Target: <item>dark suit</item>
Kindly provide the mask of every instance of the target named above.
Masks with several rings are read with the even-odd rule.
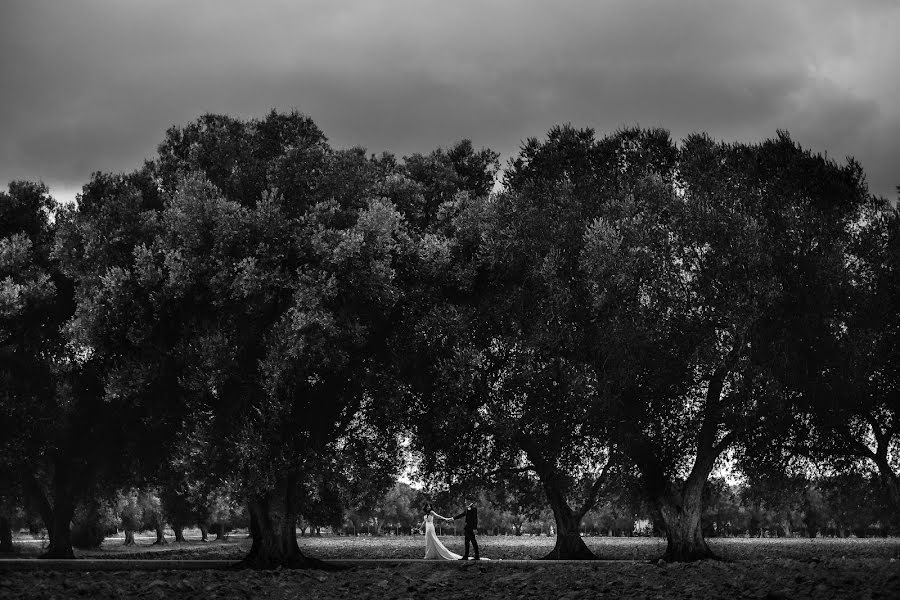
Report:
[[[478,524],[477,515],[477,510],[473,507],[468,509],[463,513],[454,517],[454,519],[460,519],[465,517],[465,525],[464,529],[465,543],[465,547],[464,558],[468,558],[469,553],[470,542],[474,551],[474,558],[479,560],[479,551],[477,542],[475,536]]]

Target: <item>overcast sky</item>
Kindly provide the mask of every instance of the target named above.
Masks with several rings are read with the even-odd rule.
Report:
[[[303,111],[314,119],[336,147],[362,145],[374,152],[426,152],[465,137],[510,157],[527,136],[543,136],[552,125],[567,122],[606,133],[624,125],[664,126],[678,139],[701,129],[720,139],[751,141],[773,136],[778,128],[787,129],[799,143],[841,160],[852,154],[864,165],[872,191],[894,199],[900,177],[900,0],[670,0],[574,1],[352,0],[271,2],[76,0],[0,0],[0,185],[12,179],[43,179],[58,199],[72,199],[93,171],[131,171],[152,155],[169,125],[186,123],[207,112],[260,117],[270,109]]]

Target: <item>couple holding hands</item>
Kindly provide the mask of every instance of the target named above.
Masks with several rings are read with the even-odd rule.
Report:
[[[475,536],[477,525],[477,513],[474,502],[469,501],[464,512],[452,518],[443,517],[434,512],[429,502],[424,509],[425,515],[424,519],[425,541],[425,560],[468,560],[470,543],[474,551],[474,560],[480,560],[478,546]],[[434,523],[435,518],[447,521],[465,518],[464,532],[465,536],[465,555],[461,556],[448,550],[438,538],[435,532]]]

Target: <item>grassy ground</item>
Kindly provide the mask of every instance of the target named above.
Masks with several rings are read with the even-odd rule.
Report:
[[[714,538],[709,540],[710,547],[721,557],[728,560],[792,559],[802,561],[820,561],[836,559],[900,558],[900,538],[838,538]],[[107,538],[100,549],[75,551],[78,556],[92,558],[241,559],[250,547],[245,534],[237,534],[224,541],[200,542],[200,534],[188,531],[186,543],[170,543],[163,546],[150,545],[155,537],[139,536],[135,546],[124,546],[122,536]],[[311,555],[325,559],[420,558],[425,554],[423,536],[345,537],[324,536],[298,538],[301,549]],[[661,538],[629,538],[585,537],[585,542],[599,558],[621,560],[649,560],[660,556],[665,549],[665,540]],[[495,559],[519,559],[540,558],[552,550],[555,538],[523,536],[479,536],[481,555]],[[41,552],[42,543],[26,543],[20,539],[16,546],[21,557],[35,556]],[[461,554],[463,550],[463,537],[447,535],[440,538],[450,550]]]
[[[475,598],[486,600],[505,598],[646,598],[720,598],[797,599],[858,598],[863,599],[900,598],[900,539],[714,539],[709,542],[726,561],[705,561],[693,564],[655,564],[647,560],[661,554],[665,540],[650,538],[585,538],[586,543],[602,558],[626,559],[615,563],[556,564],[552,563],[514,564],[498,560],[541,556],[552,548],[553,538],[481,536],[482,555],[496,559],[488,563],[460,563],[456,561],[425,561],[395,565],[372,563],[337,572],[299,571],[192,571],[66,572],[38,571],[0,572],[0,598],[246,598],[390,598],[394,599]],[[100,550],[78,551],[79,556],[97,558],[235,558],[245,555],[250,541],[241,536],[205,543],[191,535],[186,543],[152,546],[150,537],[138,538],[138,546],[124,547],[122,538],[108,538]],[[424,550],[422,537],[349,537],[299,538],[303,551],[322,558],[420,558]],[[36,556],[42,544],[18,542],[20,556]],[[461,537],[443,536],[443,541],[456,552],[462,549]]]

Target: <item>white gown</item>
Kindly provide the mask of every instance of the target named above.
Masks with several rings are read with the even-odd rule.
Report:
[[[425,516],[425,554],[424,558],[427,560],[457,560],[463,557],[450,551],[443,545],[436,535],[433,521],[434,517],[434,513],[432,512]]]

